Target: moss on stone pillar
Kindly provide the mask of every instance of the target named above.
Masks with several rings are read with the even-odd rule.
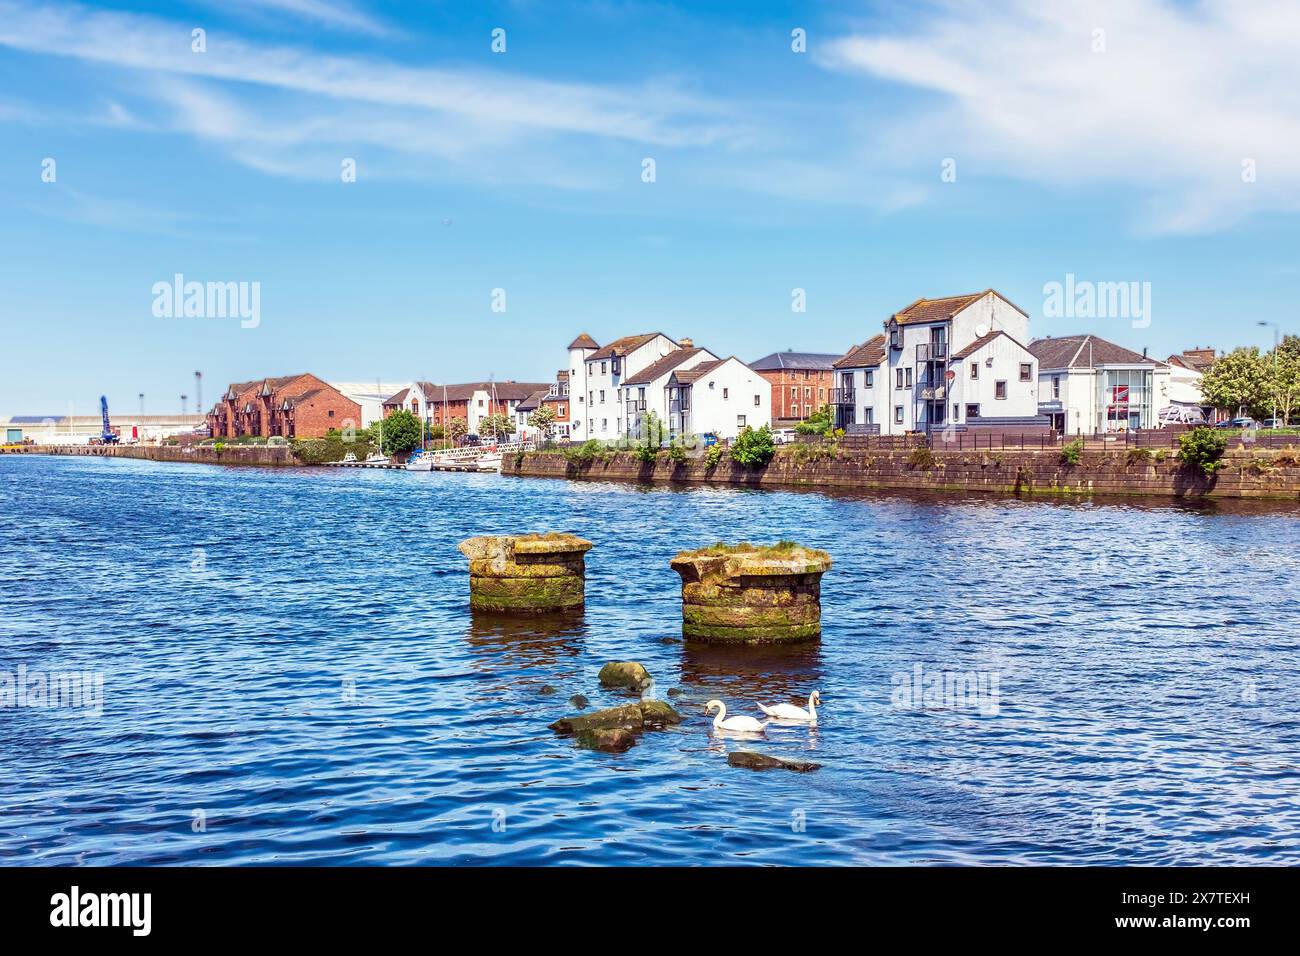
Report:
[[[460,543],[459,548],[469,560],[471,609],[509,614],[536,614],[578,609],[584,605],[585,577],[585,554],[593,546],[591,542],[570,534],[552,532],[539,534],[474,537]]]

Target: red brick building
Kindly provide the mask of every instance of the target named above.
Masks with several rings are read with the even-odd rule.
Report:
[[[839,355],[788,351],[774,353],[747,364],[772,384],[771,416],[773,423],[787,424],[804,420],[830,401],[830,393],[833,387],[833,364]]]
[[[456,418],[465,422],[468,433],[478,434],[481,421],[492,414],[504,414],[514,421],[518,405],[537,392],[549,390],[550,383],[529,383],[507,380],[495,382],[480,382],[442,385],[421,381],[389,397],[383,404],[383,413],[386,418],[398,409],[405,409],[433,426],[447,426]]]
[[[362,412],[359,404],[341,394],[337,389],[310,373],[231,384],[207,417],[210,433],[214,438],[233,438],[247,436],[298,438],[322,437],[331,429],[362,428]]]

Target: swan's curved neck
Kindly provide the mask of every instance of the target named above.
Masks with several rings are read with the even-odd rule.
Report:
[[[808,702],[808,711],[811,718],[816,719],[816,712],[814,704],[814,695],[810,695]]]
[[[725,704],[719,703],[718,711],[713,722],[714,727],[720,727],[724,720],[726,711]]]

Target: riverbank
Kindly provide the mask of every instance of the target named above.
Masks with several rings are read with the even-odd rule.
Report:
[[[1188,498],[1252,498],[1300,500],[1300,463],[1292,451],[1232,451],[1212,477],[1185,466],[1172,455],[1144,449],[1083,453],[1076,465],[1064,462],[1060,449],[973,451],[919,450],[862,451],[831,446],[799,445],[782,447],[765,467],[749,469],[725,459],[711,468],[703,457],[674,462],[666,453],[647,463],[631,452],[602,452],[585,461],[556,452],[532,452],[505,458],[501,473],[514,476],[628,481],[649,484],[685,484],[754,487],[798,487],[1046,495],[1110,495]]]
[[[299,467],[304,465],[294,455],[289,445],[226,445],[218,449],[215,445],[83,445],[55,445],[10,446],[4,449],[5,453],[120,458],[153,461],[229,465]]]

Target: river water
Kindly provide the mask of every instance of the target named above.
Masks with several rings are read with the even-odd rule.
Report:
[[[110,459],[7,456],[0,458],[0,862],[12,864],[1218,864],[1300,863],[1300,612],[1297,583],[1300,512],[1293,508],[693,489],[396,471],[239,469]],[[675,551],[723,540],[775,541],[787,537],[831,552],[836,566],[823,578],[823,640],[798,650],[718,650],[681,644],[679,580],[667,565]],[[568,623],[514,623],[470,618],[466,564],[455,544],[473,534],[557,529],[589,537],[586,615]],[[641,660],[687,720],[617,756],[581,750],[547,730],[577,692],[606,707],[628,699],[597,687],[596,672],[606,660]],[[818,688],[823,700],[819,727],[772,727],[760,742],[715,738],[702,705],[712,697],[757,717],[756,702],[799,701]],[[87,674],[83,707],[34,706],[35,688],[53,672]],[[728,767],[725,753],[738,747],[815,761],[823,768],[807,774]],[[972,693],[941,692],[943,675],[972,675]]]

